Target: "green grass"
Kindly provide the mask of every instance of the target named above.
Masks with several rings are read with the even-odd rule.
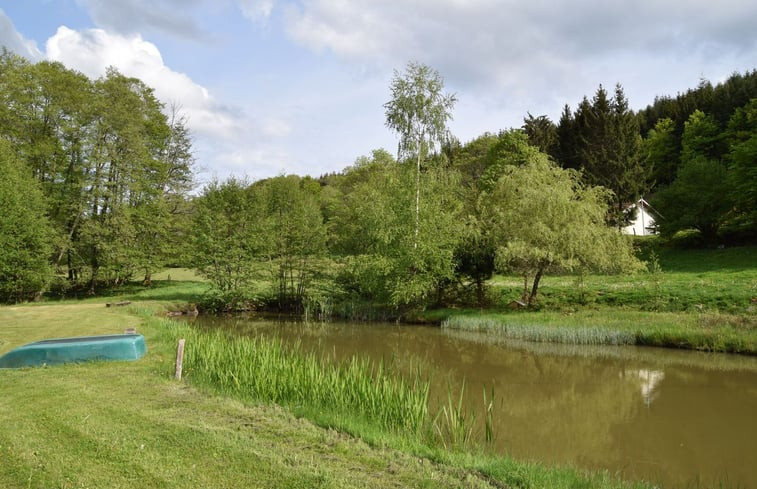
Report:
[[[678,313],[660,313],[609,308],[601,308],[596,310],[582,310],[567,314],[549,311],[502,313],[472,313],[453,315],[442,323],[444,328],[491,333],[514,339],[543,342],[598,345],[602,344],[609,345],[630,344],[757,355],[757,322],[754,317],[713,314]]]
[[[537,307],[533,310],[510,311],[504,305],[520,296],[522,284],[519,278],[498,276],[489,284],[500,303],[499,307],[487,310],[439,310],[420,313],[421,320],[442,323],[447,328],[490,333],[508,338],[532,341],[574,344],[631,344],[757,355],[757,305],[753,302],[757,294],[757,247],[744,247],[703,250],[672,250],[658,247],[654,250],[658,255],[660,268],[655,272],[621,276],[589,275],[581,278],[573,276],[548,276],[543,279]],[[648,250],[641,257],[651,257]]]
[[[545,276],[539,289],[538,303],[542,309],[562,311],[595,306],[606,306],[630,308],[640,310],[670,312],[701,312],[739,314],[747,314],[752,306],[751,299],[757,297],[757,246],[719,249],[693,250],[672,250],[664,248],[656,248],[661,270],[659,274],[643,273],[616,276],[595,274],[584,276],[582,282],[577,276]],[[521,277],[496,276],[489,282],[497,296],[504,304],[521,296],[523,284]],[[649,260],[649,253],[641,253],[641,258]]]
[[[191,282],[205,282],[206,280],[198,274],[195,270],[187,268],[167,268],[153,275],[151,279],[158,281],[165,281],[172,282],[170,281]]]
[[[42,337],[120,332],[124,327],[135,327],[147,337],[148,355],[136,362],[93,363],[55,367],[0,371],[0,488],[101,487],[115,488],[230,487],[503,487],[647,487],[619,482],[607,473],[586,474],[569,468],[553,469],[471,451],[449,451],[406,430],[387,429],[383,417],[361,407],[379,401],[366,376],[383,377],[360,360],[343,367],[308,363],[307,356],[301,358],[299,387],[319,376],[332,377],[332,382],[355,383],[336,396],[347,401],[334,401],[328,393],[313,393],[316,397],[295,393],[288,411],[251,393],[247,388],[231,389],[213,371],[202,381],[195,355],[217,353],[232,361],[234,356],[261,352],[247,343],[230,356],[223,350],[230,338],[196,332],[166,319],[151,316],[151,311],[174,306],[172,299],[164,303],[148,301],[121,308],[105,308],[106,299],[8,307],[0,307],[0,337],[4,351]],[[186,382],[172,381],[175,338],[180,334],[187,337]],[[272,385],[288,381],[279,377],[292,374],[284,362],[261,362],[277,372],[261,372]],[[378,393],[388,397],[408,387],[386,375]],[[279,351],[274,343],[269,353],[290,360],[298,354]],[[208,369],[236,369],[235,364],[207,364]],[[292,411],[310,417],[326,429],[292,415]],[[353,407],[347,414],[337,405]]]
[[[406,382],[391,365],[375,364],[354,355],[349,362],[339,363],[321,358],[313,353],[304,353],[297,346],[288,348],[280,340],[234,336],[218,332],[201,331],[169,320],[166,328],[174,338],[184,337],[188,344],[184,367],[188,379],[245,400],[271,402],[293,408],[304,406],[312,409],[329,411],[340,417],[354,416],[378,425],[384,430],[420,434],[427,422],[429,383],[417,377],[413,382]]]

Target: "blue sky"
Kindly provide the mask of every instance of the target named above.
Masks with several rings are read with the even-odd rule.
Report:
[[[384,109],[393,70],[402,70],[411,59],[437,68],[458,100],[450,128],[459,139],[465,142],[483,133],[520,126],[527,111],[557,120],[564,104],[574,107],[584,95],[592,96],[600,83],[609,88],[621,82],[634,109],[644,108],[657,95],[671,95],[696,86],[702,77],[717,83],[733,73],[757,69],[757,2],[740,0],[643,0],[631,1],[399,0],[0,0],[0,44],[33,60],[53,59],[97,79],[109,65],[147,82],[163,102],[180,106],[193,132],[200,182],[235,175],[257,179],[285,173],[317,175],[342,169],[375,148],[396,149],[396,138],[384,125]]]

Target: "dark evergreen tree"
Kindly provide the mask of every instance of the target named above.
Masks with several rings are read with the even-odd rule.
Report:
[[[529,112],[524,120],[523,129],[528,137],[529,143],[554,158],[557,156],[557,127],[546,115],[542,115],[535,117]]]
[[[578,131],[578,125],[570,108],[566,103],[563,109],[559,122],[556,129],[557,139],[556,159],[559,165],[564,168],[578,169],[580,166],[578,155],[578,142],[579,138]]]
[[[735,224],[742,230],[753,235],[757,232],[757,98],[754,98],[746,105],[735,112],[730,121],[725,135],[730,149],[726,159],[729,171],[729,181],[734,201]]]
[[[605,187],[614,193],[610,222],[619,227],[624,225],[629,216],[624,211],[626,206],[638,199],[648,186],[648,174],[641,162],[641,140],[637,118],[629,107],[621,86],[617,84],[613,98],[608,98],[606,90],[600,85],[589,108],[579,108],[583,111],[587,111],[585,117],[585,129],[581,135],[579,151],[581,168],[588,183]]]

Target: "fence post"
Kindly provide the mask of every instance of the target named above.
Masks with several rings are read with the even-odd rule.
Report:
[[[185,339],[180,339],[178,343],[176,359],[175,379],[180,381],[182,377],[183,359],[184,351]]]

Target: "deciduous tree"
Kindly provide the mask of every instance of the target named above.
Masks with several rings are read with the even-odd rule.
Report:
[[[541,278],[547,273],[595,270],[609,272],[632,269],[637,264],[628,239],[605,225],[609,193],[604,188],[584,185],[574,170],[562,169],[549,162],[546,155],[540,153],[523,166],[509,166],[493,190],[481,196],[482,213],[491,229],[497,244],[496,265],[499,270],[518,274],[524,278],[523,300],[531,304],[535,303]]]
[[[52,251],[52,229],[45,213],[45,201],[38,182],[34,179],[30,168],[14,154],[12,147],[4,138],[0,139],[0,190],[0,302],[16,302],[33,299],[43,292],[52,278],[52,270],[49,264],[50,255]]]
[[[390,86],[391,100],[384,105],[387,127],[399,134],[398,160],[402,157],[413,157],[416,162],[415,197],[415,223],[413,247],[417,247],[420,224],[421,176],[421,164],[437,144],[441,144],[447,136],[447,121],[452,118],[451,111],[456,100],[454,95],[444,93],[444,84],[441,75],[435,70],[426,65],[415,62],[409,62],[403,75],[396,71]]]

